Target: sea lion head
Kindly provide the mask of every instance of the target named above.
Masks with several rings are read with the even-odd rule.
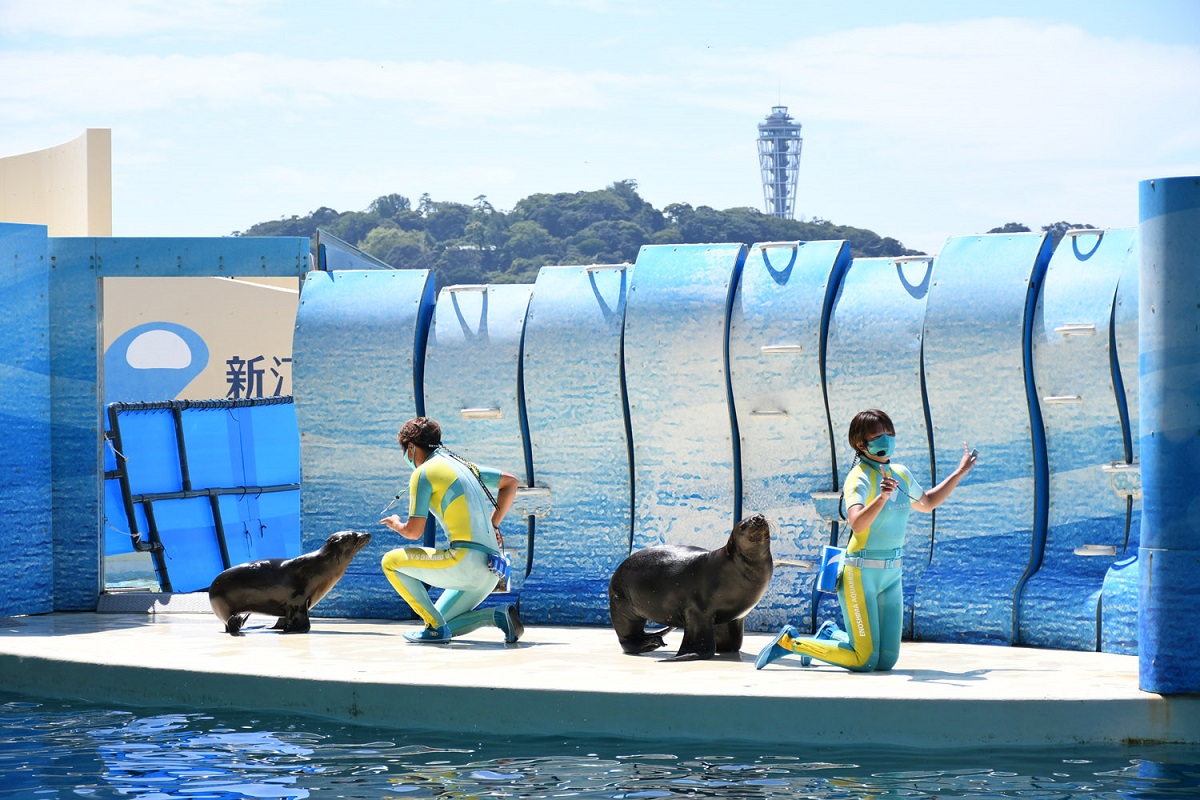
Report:
[[[330,535],[322,547],[322,551],[340,561],[347,563],[362,549],[371,541],[371,534],[349,530],[341,530]]]
[[[740,553],[744,556],[751,559],[762,558],[770,559],[770,527],[766,518],[760,512],[745,517],[735,525],[725,548],[729,554]]]

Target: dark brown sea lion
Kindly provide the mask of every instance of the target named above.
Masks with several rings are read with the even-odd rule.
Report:
[[[289,559],[264,559],[234,566],[220,573],[213,581],[208,590],[211,607],[231,635],[238,635],[250,612],[279,616],[274,628],[286,633],[307,633],[310,629],[309,612],[341,578],[355,555],[370,542],[370,534],[346,530],[333,533],[320,549]]]
[[[762,514],[754,514],[737,523],[723,547],[710,551],[694,546],[668,545],[648,548],[631,554],[615,571],[609,585],[610,618],[624,652],[635,655],[664,646],[663,631],[646,632],[646,621],[684,629],[683,642],[671,661],[709,659],[717,652],[737,652],[743,643],[743,619],[764,595],[773,573],[769,526]]]

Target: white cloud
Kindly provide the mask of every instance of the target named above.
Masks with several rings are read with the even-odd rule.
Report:
[[[206,56],[119,55],[91,50],[65,51],[10,51],[0,54],[0,73],[20,78],[0,85],[0,105],[9,113],[29,118],[67,114],[205,110],[304,108],[333,108],[366,101],[385,114],[393,104],[411,104],[419,115],[435,114],[443,125],[449,114],[457,116],[462,125],[492,118],[519,120],[531,114],[601,108],[616,96],[642,82],[638,78],[610,73],[539,69],[515,63],[406,62],[341,59],[322,60],[241,53]]]
[[[858,29],[728,54],[721,72],[684,71],[694,78],[684,90],[694,105],[744,117],[766,115],[764,97],[747,95],[744,87],[781,85],[780,97],[804,128],[800,211],[874,229],[932,252],[948,234],[980,232],[1008,221],[1023,221],[1033,227],[1063,219],[1115,226],[1136,225],[1136,180],[1155,174],[1194,174],[1200,164],[1200,125],[1195,97],[1200,97],[1200,49],[1088,35],[1072,25],[1046,25],[1014,19],[987,19],[951,23]]]
[[[95,35],[80,43],[62,37],[60,5],[0,2],[0,23],[27,24],[36,4],[41,28],[61,35],[0,52],[0,92],[0,154],[41,148],[72,139],[85,127],[113,127],[117,215],[138,222],[120,235],[144,235],[169,225],[173,234],[221,214],[222,221],[193,235],[214,235],[325,205],[346,211],[391,191],[465,202],[482,193],[504,208],[530,192],[594,188],[631,177],[657,207],[675,201],[726,207],[762,204],[753,140],[755,125],[779,99],[804,126],[799,213],[867,227],[930,250],[948,233],[971,233],[1013,220],[1035,226],[1065,218],[1099,225],[1136,224],[1136,178],[1195,172],[1200,161],[1200,49],[1088,34],[1078,27],[1003,18],[851,29],[804,37],[706,43],[668,37],[654,50],[599,48],[583,29],[575,57],[543,59],[505,47],[440,49],[432,59],[411,48],[386,50],[403,57],[363,58],[364,49],[279,47],[283,55],[248,51],[245,38],[199,50],[166,36],[162,54],[141,46],[103,49]],[[178,17],[157,4],[124,0],[112,12],[122,23],[92,21],[104,30],[176,31],[201,36],[240,15],[239,22],[266,27],[286,15],[292,6],[266,3],[185,3]],[[594,17],[634,13],[620,5],[584,3]],[[180,195],[174,205],[152,200],[164,191]],[[595,33],[608,41],[613,26]]]
[[[942,155],[951,152],[982,159],[1105,156],[1158,123],[1142,116],[1153,112],[1177,119],[1195,119],[1195,98],[1200,90],[1200,50],[1094,37],[1068,25],[1048,26],[1012,19],[989,19],[931,25],[909,25],[857,30],[801,40],[770,50],[733,56],[715,98],[709,86],[697,87],[708,99],[749,113],[754,101],[740,89],[779,80],[792,112],[802,123],[849,123],[889,153],[911,152],[914,144]]]

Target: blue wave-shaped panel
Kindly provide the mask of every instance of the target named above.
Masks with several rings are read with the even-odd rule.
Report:
[[[740,244],[644,246],[640,251],[630,284],[624,328],[624,364],[633,447],[635,513],[633,543],[635,549],[664,544],[690,544],[712,549],[725,544],[738,509],[736,469],[725,360],[729,302],[747,250]]]
[[[848,427],[855,414],[866,409],[877,408],[886,411],[896,428],[897,444],[896,460],[909,468],[922,488],[931,488],[932,460],[923,389],[922,366],[922,345],[925,308],[933,271],[933,258],[913,259],[870,258],[854,260],[843,278],[834,306],[826,343],[826,381],[839,481],[844,481],[855,458],[848,441]],[[911,635],[913,597],[932,552],[933,515],[912,513],[905,535],[903,568],[904,634]],[[839,546],[847,545],[850,534],[848,525],[840,525]],[[821,617],[837,617],[836,602],[829,602],[830,609],[821,608]]]
[[[1124,461],[1128,432],[1124,430],[1114,381],[1111,328],[1113,301],[1123,265],[1133,250],[1135,230],[1117,230],[1064,236],[1048,266],[1035,312],[1032,345],[1035,384],[1045,433],[1048,475],[1047,529],[1041,564],[1025,585],[1020,598],[1018,642],[1025,645],[1094,651],[1098,642],[1098,606],[1104,574],[1124,552],[1128,522],[1128,502],[1111,490],[1109,477],[1101,468]]]
[[[521,595],[522,616],[531,621],[561,624],[608,624],[607,584],[613,571],[631,551],[632,490],[621,356],[621,346],[630,276],[628,267],[544,267],[539,273],[527,317],[524,350],[524,387],[530,440],[537,485],[549,487],[553,501],[548,515],[536,521],[531,570]]]
[[[914,596],[914,637],[919,639],[989,643],[1014,643],[1016,634],[1016,605],[1024,580],[1038,566],[1044,533],[1044,453],[1039,420],[1030,403],[1029,335],[1033,304],[1049,254],[1049,238],[1043,234],[997,234],[949,238],[935,262],[924,325],[924,366],[935,468],[932,482],[954,471],[963,455],[963,441],[981,450],[977,466],[936,513],[932,557]]]
[[[849,262],[849,250],[843,241],[758,244],[749,249],[730,313],[729,367],[739,440],[742,514],[761,512],[771,521],[773,531],[772,552],[779,563],[767,592],[746,621],[749,629],[770,630],[789,622],[811,629],[814,572],[795,567],[795,562],[818,563],[822,547],[831,543],[832,524],[818,515],[812,493],[832,491],[836,483],[823,384],[822,347],[828,297]]]
[[[384,618],[409,618],[412,613],[387,582],[379,565],[382,555],[402,542],[379,524],[383,509],[397,494],[406,505],[408,474],[395,438],[401,425],[419,411],[413,377],[417,371],[416,354],[425,351],[419,334],[433,307],[432,285],[427,270],[362,270],[309,273],[302,289],[293,344],[293,380],[296,411],[301,438],[301,539],[303,551],[316,549],[336,530],[354,529],[373,533],[372,543],[359,553],[336,588],[323,600],[316,614]]]
[[[425,413],[441,425],[445,445],[452,451],[473,462],[513,473],[523,487],[530,484],[521,392],[521,348],[532,285],[504,284],[489,286],[450,286],[440,291],[426,349],[424,380]],[[513,588],[519,586],[527,570],[530,520],[517,514],[509,514],[502,526],[504,546],[514,564]]]
[[[1138,654],[1138,626],[1139,572],[1137,563],[1140,540],[1141,515],[1140,476],[1139,472],[1137,493],[1128,500],[1128,529],[1122,559],[1111,566],[1106,574],[1101,596],[1101,618],[1100,647],[1102,651],[1126,654]],[[1122,414],[1126,420],[1130,438],[1126,450],[1126,462],[1140,465],[1139,406],[1139,336],[1138,326],[1140,257],[1135,235],[1135,246],[1123,264],[1114,302],[1112,328],[1115,357],[1114,374],[1119,376],[1118,404],[1124,398]]]

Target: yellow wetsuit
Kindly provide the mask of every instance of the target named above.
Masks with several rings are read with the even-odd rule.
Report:
[[[492,610],[473,611],[496,587],[497,577],[487,566],[488,554],[499,550],[491,519],[492,505],[481,485],[481,479],[494,494],[498,489],[501,471],[479,466],[480,477],[476,477],[465,463],[438,449],[415,470],[410,480],[410,517],[427,517],[431,512],[446,532],[450,544],[445,548],[410,546],[389,551],[382,559],[382,569],[392,586],[431,629],[448,625],[455,636],[493,622]],[[444,589],[436,604],[432,602],[424,584]]]

